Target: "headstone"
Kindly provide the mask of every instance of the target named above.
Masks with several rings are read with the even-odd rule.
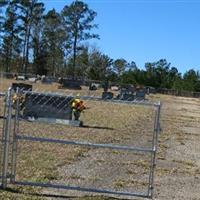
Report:
[[[81,90],[81,86],[82,82],[83,81],[77,80],[70,79],[72,80],[68,79],[63,79],[60,81],[61,87],[62,88],[73,89],[77,90]]]
[[[64,119],[71,120],[72,118],[71,99],[72,101],[73,97],[69,96],[68,97],[56,95],[35,93],[32,94],[28,93],[30,94],[26,94],[25,99],[23,115],[26,118],[30,117],[39,118],[45,118]]]
[[[102,99],[106,100],[107,99],[113,99],[113,93],[111,92],[103,92],[102,95]]]
[[[105,81],[103,85],[104,92],[107,92],[109,88],[109,84],[108,81]]]
[[[89,87],[89,90],[93,90],[94,91],[95,89],[96,91],[99,86],[99,84],[91,83]]]
[[[111,86],[111,91],[118,91],[119,89],[119,87],[117,86]]]
[[[120,93],[117,97],[118,99],[128,101],[133,101],[135,98],[135,92],[134,88],[121,88]]]
[[[4,76],[8,79],[13,79],[14,77],[14,75],[12,74],[7,74]]]
[[[156,94],[156,89],[153,87],[148,86],[144,89],[146,89],[146,94]]]
[[[141,89],[137,91],[136,92],[136,98],[135,96],[136,100],[145,100],[145,92],[146,94],[145,89]]]
[[[18,75],[17,78],[17,80],[25,80],[25,76],[21,75]]]
[[[47,77],[42,77],[41,82],[44,84],[52,84],[53,81],[49,78]]]
[[[28,78],[28,80],[29,82],[36,83],[37,79],[36,77],[31,77],[33,78]]]
[[[16,91],[18,87],[21,91],[32,91],[32,85],[23,83],[12,83],[12,87],[14,91]]]

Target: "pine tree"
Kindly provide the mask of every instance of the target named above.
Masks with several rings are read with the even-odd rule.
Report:
[[[73,64],[72,75],[75,76],[76,74],[76,61],[78,46],[79,45],[81,41],[87,40],[93,38],[98,38],[100,37],[96,34],[91,34],[90,32],[93,28],[97,28],[97,24],[93,24],[93,22],[97,14],[96,12],[90,9],[89,9],[88,5],[81,1],[76,1],[72,2],[69,6],[66,5],[62,11],[62,14],[64,21],[67,33],[68,33],[71,47],[73,56]]]
[[[22,27],[22,33],[21,35],[23,39],[23,60],[22,64],[23,68],[23,71],[26,75],[27,71],[29,62],[29,50],[31,47],[31,33],[32,31],[35,18],[38,16],[38,10],[43,9],[43,3],[38,3],[38,0],[31,0],[33,1],[27,0],[20,0],[19,5],[20,12],[20,16]]]
[[[14,59],[19,56],[20,52],[20,39],[18,36],[19,31],[19,27],[17,22],[18,18],[17,11],[16,1],[12,1],[8,6],[5,13],[6,19],[3,25],[4,33],[3,38],[2,53],[6,72],[9,72],[11,69],[11,64],[14,63]]]
[[[65,31],[63,27],[61,16],[53,9],[54,10],[50,10],[44,18],[44,27],[43,36],[44,44],[46,49],[47,57],[47,68],[50,73],[51,71],[51,75],[55,76],[55,75],[60,73],[60,67],[63,66],[64,54],[64,43],[67,37]]]

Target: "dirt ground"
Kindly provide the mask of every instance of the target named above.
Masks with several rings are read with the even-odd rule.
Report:
[[[196,99],[179,97],[161,96],[161,101],[163,102],[161,123],[163,131],[162,132],[159,141],[159,149],[155,179],[156,186],[155,187],[155,200],[169,200],[173,199],[178,200],[200,200],[200,131],[200,100]]]
[[[20,142],[21,147],[18,153],[18,171],[17,178],[20,179],[36,181],[49,181],[53,183],[72,184],[83,186],[88,186],[105,188],[109,187],[116,190],[137,191],[143,191],[147,188],[149,156],[140,153],[130,154],[126,152],[120,153],[114,150],[79,148],[74,148],[74,150],[58,145],[31,144],[26,142]],[[200,200],[200,111],[200,99],[176,97],[161,95],[151,95],[149,99],[162,102],[161,119],[161,123],[162,131],[159,137],[158,145],[157,164],[155,174],[154,200]],[[106,104],[91,102],[86,102],[90,108],[81,118],[86,121],[86,128],[77,128],[73,129],[62,126],[53,127],[50,125],[39,124],[35,125],[23,122],[20,127],[24,135],[37,134],[43,137],[53,136],[57,139],[89,140],[98,143],[114,143],[126,145],[135,145],[149,147],[151,140],[149,132],[152,126],[153,113],[140,107],[135,107],[119,106],[116,112],[116,105],[111,105],[111,107]],[[0,191],[0,199],[37,199],[62,200],[66,199],[89,200],[103,200],[112,199],[111,197],[73,191],[67,191],[51,189],[34,189],[27,187],[14,187],[10,186],[10,191]],[[40,84],[35,85],[43,90],[56,91],[56,87],[46,86],[40,87]],[[130,121],[126,119],[127,113],[132,113]],[[121,114],[109,119],[109,116],[113,116],[117,111]],[[113,196],[113,197],[123,199],[128,197]],[[6,82],[4,88],[6,88],[9,82]],[[143,198],[129,198],[136,200]],[[54,135],[56,129],[58,134]],[[0,120],[0,125],[2,125],[2,120]],[[144,119],[148,122],[144,124]],[[135,131],[133,135],[133,128]]]

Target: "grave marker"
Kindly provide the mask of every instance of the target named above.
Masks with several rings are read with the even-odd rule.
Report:
[[[25,101],[23,115],[26,118],[30,117],[39,118],[47,118],[62,119],[71,120],[72,118],[72,111],[70,103],[73,98],[73,97],[70,96],[66,97],[57,95],[47,94],[34,93],[32,94],[27,93],[25,97]]]

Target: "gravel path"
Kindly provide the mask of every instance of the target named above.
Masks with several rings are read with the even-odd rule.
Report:
[[[200,130],[200,102],[198,99],[194,99],[177,97],[170,97],[164,103],[162,111],[162,116],[163,132],[160,138],[160,146],[158,156],[158,162],[155,179],[156,177],[155,199],[158,200],[200,200]]]

